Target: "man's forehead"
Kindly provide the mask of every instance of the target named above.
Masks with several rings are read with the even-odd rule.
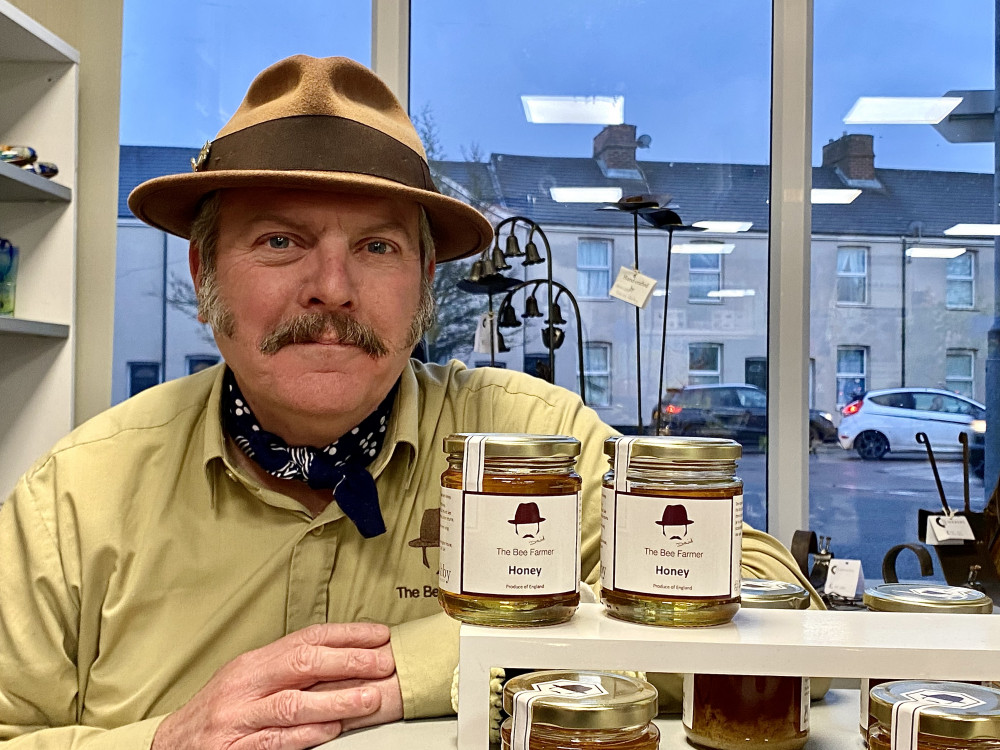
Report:
[[[241,224],[280,219],[303,222],[332,219],[370,224],[386,229],[396,228],[402,231],[415,234],[418,230],[419,204],[406,199],[319,190],[276,188],[232,188],[220,191],[220,210],[223,218]]]

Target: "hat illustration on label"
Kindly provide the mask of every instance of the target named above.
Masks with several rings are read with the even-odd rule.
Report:
[[[538,505],[534,502],[520,503],[517,507],[513,519],[508,520],[508,523],[514,525],[514,531],[520,538],[533,538],[540,532],[540,523],[545,521],[546,519],[540,516]],[[519,529],[519,526],[528,527],[523,530]],[[531,527],[534,526],[533,534]]]
[[[440,547],[440,508],[434,508],[425,510],[421,519],[420,533],[419,537],[408,541],[409,546],[418,548],[422,548],[423,556],[423,563],[425,567],[430,568],[429,562],[427,556],[427,547]]]
[[[670,530],[670,539],[679,540],[688,536],[688,525],[695,523],[688,518],[687,511],[684,505],[667,505],[663,511],[661,520],[654,522],[660,525],[664,536],[668,536],[668,527]]]

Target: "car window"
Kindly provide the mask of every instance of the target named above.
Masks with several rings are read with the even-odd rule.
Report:
[[[766,408],[766,397],[762,392],[746,388],[737,390],[740,400],[743,406],[749,408]]]
[[[914,394],[907,392],[892,392],[870,397],[870,401],[882,406],[904,409],[916,409]]]

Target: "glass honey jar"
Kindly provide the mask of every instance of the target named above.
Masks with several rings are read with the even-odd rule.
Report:
[[[871,750],[1000,750],[1000,690],[966,683],[915,680],[886,682],[873,688],[871,693],[874,722],[870,730],[868,741]]]
[[[689,674],[684,676],[682,707],[682,723],[689,741],[697,746],[722,750],[798,750],[804,746],[809,736],[810,679],[805,677]],[[741,606],[747,608],[788,609],[808,609],[810,602],[809,592],[797,584],[761,579],[743,579],[741,590]]]
[[[508,716],[501,725],[501,750],[563,750],[658,750],[660,733],[652,721],[658,709],[657,690],[645,680],[607,672],[550,670],[532,672],[512,678],[504,686],[502,704]]]
[[[905,612],[971,614],[991,614],[993,609],[992,600],[984,593],[973,589],[937,584],[911,583],[894,583],[880,585],[866,589],[863,600],[867,610],[875,612]],[[863,678],[860,687],[860,709],[859,728],[862,735],[866,737],[874,720],[871,707],[870,690],[875,686],[885,683],[888,679]]]
[[[449,464],[441,479],[439,599],[448,615],[465,622],[482,625],[518,627],[554,624],[570,620],[579,603],[580,551],[580,500],[581,480],[575,469],[581,443],[573,437],[548,435],[464,433],[450,435],[443,441]]]
[[[683,627],[720,625],[731,620],[740,607],[743,484],[734,472],[742,448],[735,440],[675,437],[617,437],[608,439],[603,446],[612,468],[603,480],[601,556],[602,597],[608,614],[618,619],[650,625]]]

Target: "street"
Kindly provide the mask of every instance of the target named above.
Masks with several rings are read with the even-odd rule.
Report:
[[[856,454],[828,444],[819,447],[817,454],[810,456],[810,528],[819,535],[832,537],[831,547],[837,558],[860,558],[867,583],[881,583],[881,564],[885,551],[898,543],[918,542],[917,513],[919,509],[940,510],[940,503],[930,464],[925,455],[887,456],[879,461],[863,461]],[[741,460],[738,473],[745,483],[744,518],[754,528],[765,528],[765,454],[749,453]],[[964,507],[961,461],[948,459],[937,462],[945,493],[952,510]],[[905,552],[898,558],[897,571],[901,580],[919,579],[919,568],[914,555]],[[970,478],[971,507],[980,512],[985,506],[983,483],[974,476]],[[932,580],[944,582],[936,556],[931,549],[935,571]]]

